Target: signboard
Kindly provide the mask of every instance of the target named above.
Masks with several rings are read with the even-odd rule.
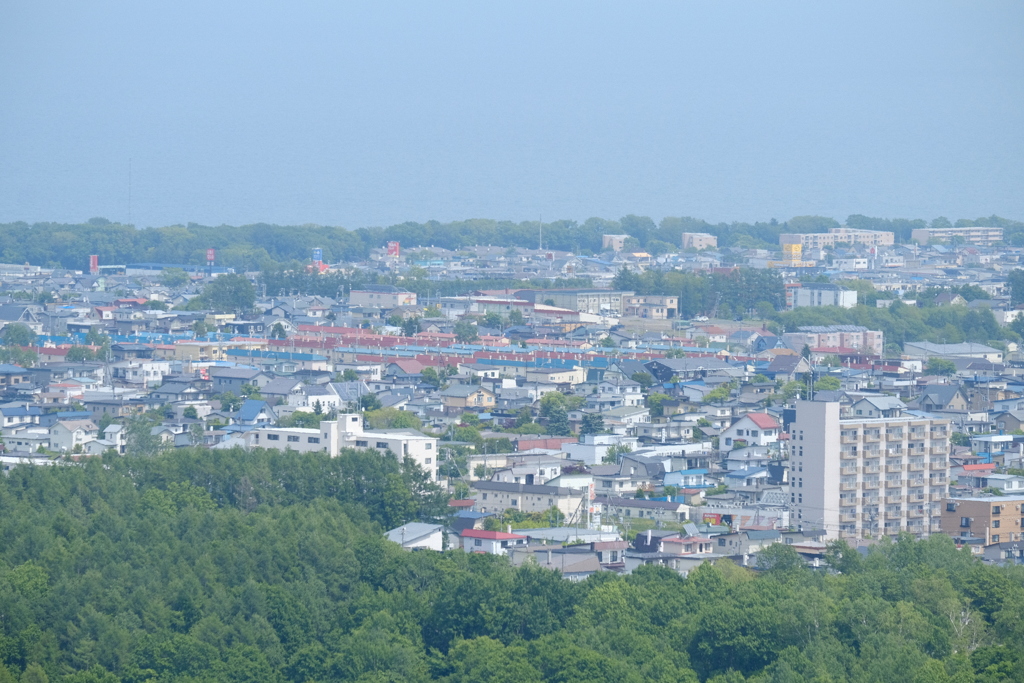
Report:
[[[387,256],[389,257],[400,258],[400,242],[396,241],[391,241],[387,243]]]
[[[98,255],[90,255],[89,260],[89,272],[94,275],[99,273]]]
[[[211,248],[206,249],[206,258],[209,263],[215,262],[215,249]]]
[[[314,248],[312,251],[312,261],[320,263],[323,259],[323,253],[321,248]]]
[[[702,513],[702,522],[706,524],[719,525],[721,522],[721,515],[712,513]]]

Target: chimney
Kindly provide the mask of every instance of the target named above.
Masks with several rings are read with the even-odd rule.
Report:
[[[549,566],[552,562],[552,551],[553,550],[549,549],[546,551],[547,557],[547,563]]]
[[[647,538],[646,543],[649,547],[650,546],[652,538],[652,530],[648,529],[646,534]]]

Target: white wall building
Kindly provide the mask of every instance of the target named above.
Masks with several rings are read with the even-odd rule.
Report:
[[[793,307],[836,306],[847,308],[851,308],[857,305],[857,292],[853,290],[845,290],[834,284],[823,283],[805,284],[796,288]]]
[[[342,448],[375,449],[382,453],[390,451],[400,458],[407,456],[413,459],[433,479],[437,479],[438,455],[438,439],[412,429],[365,430],[361,414],[342,414],[334,421],[321,421],[319,429],[267,427],[255,429],[245,434],[246,447],[275,448],[281,450],[292,450],[303,453],[314,452],[325,452],[335,458]]]

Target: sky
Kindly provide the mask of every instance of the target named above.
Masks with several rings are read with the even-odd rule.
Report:
[[[354,228],[414,221],[486,218],[518,220],[693,216],[716,222],[786,219],[796,215],[973,218],[995,214],[1024,221],[1024,2],[1004,2],[609,2],[589,1],[365,2],[108,1],[0,0],[0,222],[78,222],[97,216],[143,227],[176,224],[319,224]]]

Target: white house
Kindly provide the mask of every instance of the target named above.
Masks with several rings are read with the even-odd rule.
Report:
[[[444,540],[445,533],[443,525],[412,522],[388,531],[385,535],[388,540],[398,543],[405,549],[427,549],[439,551],[444,550]]]
[[[466,552],[475,552],[499,555],[507,555],[509,547],[524,547],[529,544],[527,536],[504,532],[473,529],[465,529],[461,534],[462,549]]]
[[[777,442],[781,428],[778,422],[771,416],[765,413],[747,413],[737,420],[720,434],[720,446],[722,450],[731,449],[735,444],[737,440],[743,441],[747,445],[766,446]]]
[[[49,429],[50,449],[68,453],[73,452],[76,447],[84,447],[85,443],[96,439],[99,431],[97,425],[90,420],[62,420],[53,424]]]

